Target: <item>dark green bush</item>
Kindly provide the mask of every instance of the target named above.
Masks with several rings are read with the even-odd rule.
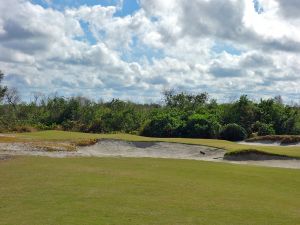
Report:
[[[194,114],[189,117],[185,127],[184,128],[184,132],[185,136],[189,137],[198,138],[217,138],[219,134],[220,130],[220,125],[216,120],[205,115],[195,114]]]
[[[270,124],[261,123],[259,128],[258,129],[258,136],[274,135],[275,133],[275,131],[272,125]]]
[[[183,125],[183,122],[178,115],[173,113],[167,112],[160,112],[147,122],[146,123],[142,129],[141,134],[141,135],[155,137],[173,137],[180,136],[180,131]]]
[[[247,133],[245,129],[239,125],[234,123],[230,124],[228,124],[224,126],[220,134],[220,137],[225,140],[234,141],[240,141],[246,139],[247,135]]]
[[[274,134],[274,130],[277,135],[300,135],[300,107],[283,104],[280,98],[263,100],[256,102],[250,99],[246,96],[241,96],[239,100],[231,103],[219,103],[215,100],[210,98],[206,93],[202,93],[194,94],[182,92],[166,91],[164,94],[164,104],[143,104],[117,99],[96,102],[83,97],[74,97],[68,98],[56,96],[51,97],[37,96],[33,102],[24,102],[18,101],[13,103],[1,98],[0,92],[0,131],[5,132],[15,131],[20,132],[29,130],[21,126],[35,127],[39,130],[58,129],[72,131],[103,133],[121,132],[135,134],[140,133],[147,136],[172,137],[215,138],[219,138],[220,124],[237,124],[243,127],[247,132],[247,136],[254,135],[263,135]],[[222,134],[224,139],[240,140],[244,138],[244,130],[224,127]]]

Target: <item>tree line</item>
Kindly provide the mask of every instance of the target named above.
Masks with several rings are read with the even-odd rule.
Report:
[[[52,96],[44,97],[36,95],[30,103],[21,102],[20,98],[16,89],[0,86],[0,132],[17,132],[35,130],[60,129],[60,130],[102,133],[122,132],[157,137],[179,137],[202,138],[218,138],[230,140],[241,140],[254,135],[266,135],[277,134],[300,135],[300,111],[299,107],[284,104],[280,97],[265,99],[256,102],[243,95],[236,101],[229,103],[218,103],[215,99],[211,99],[207,93],[191,94],[183,92],[164,91],[162,104],[142,104],[116,99],[106,102],[102,101],[96,102],[83,97],[75,97],[67,98],[59,96]],[[4,74],[0,72],[0,84]]]

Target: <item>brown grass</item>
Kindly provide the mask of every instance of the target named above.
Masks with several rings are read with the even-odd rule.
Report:
[[[224,155],[224,159],[229,160],[239,161],[250,160],[270,160],[279,159],[283,160],[294,159],[299,159],[295,157],[289,157],[285,155],[272,153],[261,151],[254,149],[242,149],[244,150],[228,152]]]
[[[281,144],[292,144],[300,142],[300,135],[269,135],[265,136],[260,136],[251,138],[246,140],[248,142],[266,141],[279,142],[281,142]]]
[[[37,129],[33,127],[29,126],[17,126],[13,128],[12,129],[11,131],[13,132],[20,133],[30,132],[34,132],[38,130]]]
[[[76,146],[74,144],[68,143],[49,142],[41,143],[43,142],[34,142],[29,144],[33,146],[33,147],[41,149],[45,151],[51,152],[56,151],[74,151],[76,150]]]
[[[0,136],[0,142],[4,143],[11,142],[17,142],[18,140],[16,137],[12,136]]]
[[[80,140],[73,143],[77,146],[83,147],[84,146],[90,146],[96,144],[98,141],[98,139],[84,139]]]

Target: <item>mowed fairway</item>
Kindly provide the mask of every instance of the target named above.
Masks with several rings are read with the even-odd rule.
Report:
[[[11,225],[35,225],[39,224],[46,225],[74,224],[83,225],[98,224],[113,225],[123,225],[130,224],[143,225],[160,224],[165,225],[188,224],[227,225],[277,225],[295,225],[300,224],[300,170],[257,167],[199,161],[181,160],[117,158],[72,158],[19,157],[0,161],[0,224]]]

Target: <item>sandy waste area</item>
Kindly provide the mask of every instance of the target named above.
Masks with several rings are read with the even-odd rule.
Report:
[[[59,143],[59,148],[51,150],[36,146],[31,143],[0,143],[0,160],[10,159],[12,156],[21,155],[43,156],[54,157],[118,157],[142,157],[161,158],[176,159],[199,160],[219,162],[226,162],[236,164],[247,164],[274,167],[291,168],[300,169],[300,160],[292,159],[277,159],[273,158],[267,159],[264,156],[263,160],[243,160],[239,159],[238,161],[232,160],[227,160],[223,159],[224,155],[227,152],[225,150],[204,146],[174,143],[160,142],[130,142],[118,140],[100,140],[96,144],[84,147],[76,147],[76,150],[71,151],[64,147],[64,143]]]

